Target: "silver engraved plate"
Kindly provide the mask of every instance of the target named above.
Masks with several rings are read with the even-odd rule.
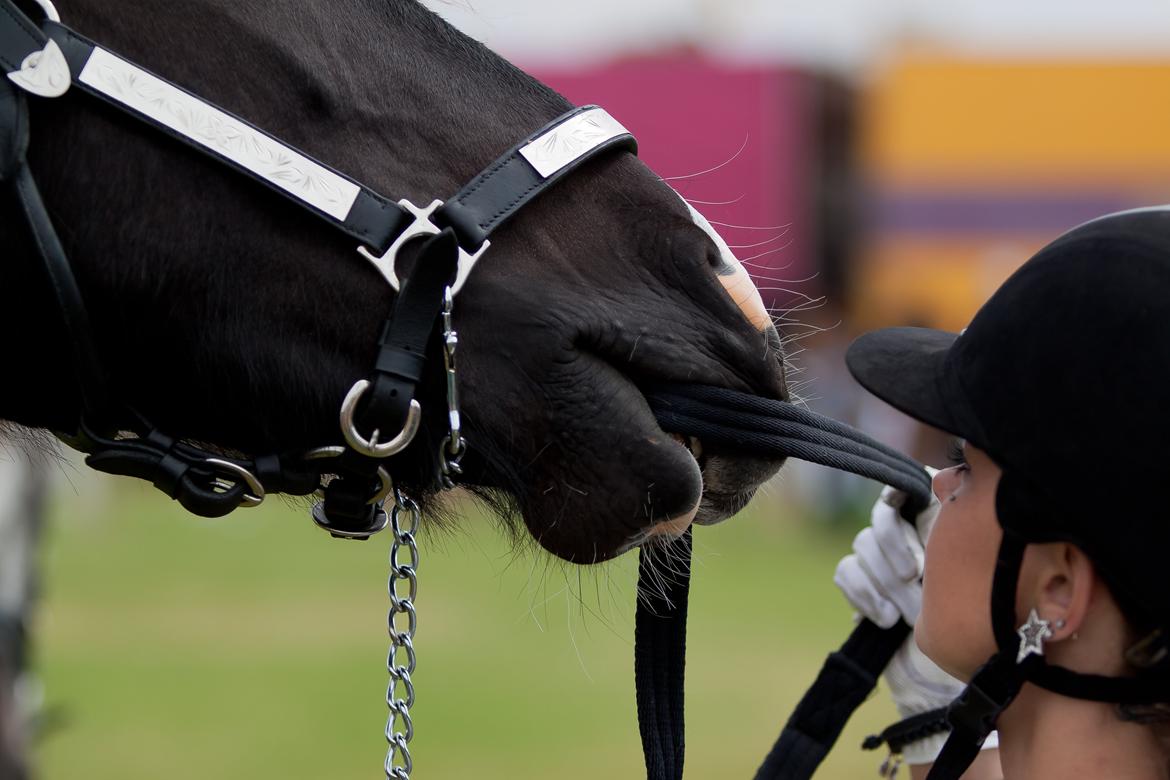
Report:
[[[71,83],[71,76],[69,67],[63,53],[55,41],[49,40],[42,50],[31,53],[23,60],[21,69],[7,74],[9,79],[24,90],[32,94],[50,98],[59,97],[67,91]]]
[[[180,134],[217,155],[244,168],[303,202],[339,221],[346,219],[360,191],[358,185],[325,168],[253,127],[100,48],[95,48],[79,76],[80,81],[152,120]]]
[[[602,144],[629,131],[602,108],[594,108],[576,115],[530,142],[520,149],[520,153],[542,177],[547,178]]]

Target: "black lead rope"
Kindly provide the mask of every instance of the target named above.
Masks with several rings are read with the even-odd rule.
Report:
[[[771,400],[720,388],[692,385],[670,385],[647,389],[645,394],[662,428],[758,456],[793,457],[870,478],[907,493],[903,516],[910,520],[930,502],[931,480],[921,465],[903,454],[842,423],[782,401]],[[682,780],[684,755],[683,692],[687,603],[691,541],[689,532],[665,552],[644,547],[641,553],[636,621],[635,672],[639,721],[648,780]],[[873,689],[880,674],[910,631],[904,623],[885,630],[864,619],[839,650],[829,655],[820,674],[796,708],[756,775],[756,780],[802,780],[812,776],[852,714]],[[656,557],[666,554],[672,563],[670,574],[654,566]]]
[[[635,679],[638,719],[648,777],[654,780],[682,777],[684,753],[684,694],[686,619],[689,589],[689,574],[692,546],[689,528],[683,536],[668,543],[665,548],[641,548],[639,564],[639,592],[635,623]],[[670,566],[661,566],[663,560],[672,562]]]

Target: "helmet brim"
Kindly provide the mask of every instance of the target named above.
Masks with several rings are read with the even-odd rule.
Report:
[[[869,392],[914,419],[957,436],[967,436],[955,412],[961,405],[948,398],[948,383],[944,381],[947,355],[959,334],[926,328],[898,327],[884,329],[865,334],[854,341],[846,352],[846,364],[853,377]]]

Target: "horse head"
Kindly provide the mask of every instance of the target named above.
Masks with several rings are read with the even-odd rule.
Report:
[[[456,300],[461,392],[469,450],[465,482],[505,511],[519,514],[536,541],[563,559],[585,563],[603,560],[646,540],[731,516],[780,465],[667,434],[656,423],[642,390],[659,382],[701,382],[775,398],[787,397],[779,339],[748,276],[707,223],[632,154],[613,152],[582,167],[500,229]],[[98,356],[125,400],[171,434],[240,452],[304,449],[338,443],[337,411],[348,388],[369,369],[379,329],[394,296],[377,271],[334,232],[235,174],[89,99],[35,100],[29,160],[75,270],[92,322]],[[412,0],[348,0],[327,4],[206,0],[172,6],[163,16],[149,0],[69,0],[61,9],[69,25],[385,194],[423,204],[453,193],[501,152],[570,107],[563,98],[458,32]],[[32,245],[19,222],[6,218],[0,224],[7,256],[0,268],[0,323],[20,378],[0,385],[0,419],[62,431],[76,423],[79,401],[61,324]],[[417,442],[391,463],[396,481],[419,494],[432,491],[433,445],[446,428],[441,363],[422,386],[423,425]]]

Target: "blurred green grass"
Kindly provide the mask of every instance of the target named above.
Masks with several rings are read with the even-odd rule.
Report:
[[[89,780],[381,778],[388,536],[363,543],[334,541],[315,528],[303,508],[273,503],[214,522],[193,518],[147,488],[123,481],[98,480],[56,503],[44,553],[44,586],[35,653],[50,710],[60,714],[61,724],[42,740],[35,756],[44,780],[85,777]],[[636,778],[643,774],[634,707],[631,652],[636,556],[594,569],[573,569],[532,551],[517,551],[488,517],[467,502],[459,529],[424,529],[421,538],[416,734],[412,749],[418,778]],[[697,528],[688,649],[688,778],[750,778],[821,662],[851,629],[850,611],[830,581],[837,560],[848,548],[850,533],[826,531],[786,511],[782,489],[718,528]],[[854,778],[872,775],[883,756],[860,752],[860,740],[893,720],[893,708],[880,690],[855,717],[817,778]]]

